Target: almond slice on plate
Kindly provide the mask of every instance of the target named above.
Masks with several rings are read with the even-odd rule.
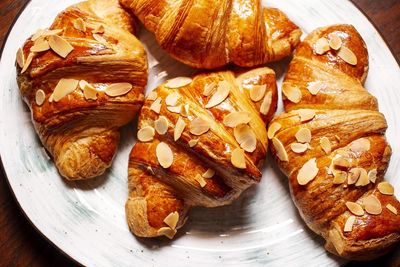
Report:
[[[66,58],[68,55],[70,53],[74,50],[73,46],[69,44],[70,43],[63,38],[57,35],[50,35],[48,38],[48,43],[51,49],[60,56],[64,58]]]
[[[196,146],[199,140],[197,139],[192,139],[188,142],[189,146],[189,147],[193,147]]]
[[[205,106],[205,108],[211,108],[216,106],[223,102],[228,96],[230,92],[230,87],[229,83],[225,81],[222,81],[218,83],[218,87],[216,91],[211,97],[208,102]]]
[[[345,204],[346,206],[350,211],[352,213],[355,215],[359,216],[363,216],[365,212],[364,211],[363,207],[359,204],[354,202],[347,201]]]
[[[29,53],[29,54],[25,61],[24,60],[24,65],[21,71],[21,73],[24,73],[28,68],[32,62],[33,58],[35,54],[33,53]]]
[[[49,50],[50,48],[48,41],[44,39],[39,39],[39,40],[34,43],[34,44],[30,49],[31,52],[43,52]]]
[[[314,110],[310,109],[300,109],[296,112],[298,113],[300,117],[300,121],[302,122],[306,122],[312,120],[315,116],[316,114]]]
[[[328,40],[324,37],[320,38],[319,38],[314,45],[314,50],[316,54],[321,55],[325,53],[330,50],[330,48]]]
[[[300,89],[296,87],[293,87],[289,85],[284,84],[282,88],[282,92],[286,98],[290,101],[294,103],[299,103],[302,97],[302,93]]]
[[[321,90],[325,88],[326,86],[323,82],[317,81],[315,82],[310,82],[307,87],[307,89],[310,93],[310,94],[314,96],[318,94],[320,91]]]
[[[232,151],[231,156],[231,161],[232,165],[236,167],[237,168],[242,169],[246,169],[246,164],[244,150],[240,148],[236,148]]]
[[[251,119],[251,114],[248,112],[244,111],[241,111],[237,112],[232,112],[225,116],[223,120],[223,122],[225,126],[234,128],[240,124],[245,124],[249,123]]]
[[[23,68],[24,66],[25,59],[24,54],[22,48],[20,48],[17,50],[16,59],[17,63],[20,68]]]
[[[205,86],[202,94],[205,96],[207,96],[207,97],[211,95],[214,91],[217,86],[218,85],[214,82],[212,82],[210,83]]]
[[[150,109],[152,110],[158,114],[160,113],[161,107],[161,101],[162,101],[161,97],[159,97],[151,104]]]
[[[332,173],[333,171],[334,178],[332,182],[334,184],[342,184],[347,180],[348,176],[348,175],[345,171],[337,170],[333,170]]]
[[[270,109],[270,108],[272,101],[272,93],[270,90],[265,96],[260,107],[260,113],[264,115],[267,115]]]
[[[111,97],[115,97],[125,95],[130,92],[133,87],[132,84],[128,83],[113,83],[106,88],[105,93],[106,94]]]
[[[149,126],[145,126],[138,131],[137,136],[139,141],[144,142],[148,142],[153,140],[155,133],[155,131],[153,127]]]
[[[392,205],[391,204],[387,204],[386,207],[386,208],[394,214],[397,215],[398,213],[397,209]]]
[[[373,195],[369,195],[368,197],[363,198],[363,204],[366,211],[370,214],[377,215],[381,213],[382,212],[382,208],[381,203],[377,197]]]
[[[298,142],[303,143],[310,143],[311,141],[311,131],[307,128],[302,128],[295,134],[295,138],[296,138]]]
[[[211,178],[215,175],[215,171],[214,170],[209,168],[206,172],[202,174],[202,177],[207,179]]]
[[[356,186],[364,186],[369,184],[370,182],[367,171],[363,168],[359,168],[360,174],[358,179],[356,183]]]
[[[329,44],[330,48],[335,49],[333,50],[338,50],[340,49],[342,45],[342,41],[340,37],[336,34],[332,33],[329,36]]]
[[[77,18],[79,19],[76,19],[73,23],[74,28],[80,31],[85,32],[86,30],[86,25],[82,18]]]
[[[276,150],[277,156],[281,161],[288,161],[288,156],[286,151],[283,145],[280,140],[275,137],[273,137],[272,140],[273,145]]]
[[[169,238],[169,239],[173,239],[173,238],[177,231],[173,229],[172,229],[169,227],[163,227],[157,230],[157,232],[158,235],[163,235]]]
[[[174,141],[177,141],[181,136],[186,126],[186,124],[184,120],[180,117],[179,117],[176,123],[174,130]]]
[[[148,100],[153,101],[157,99],[158,95],[156,91],[152,91],[148,94],[147,99]]]
[[[382,182],[380,183],[379,183],[377,187],[380,193],[386,195],[394,195],[394,188],[390,183],[386,182]]]
[[[377,178],[377,169],[373,169],[368,172],[368,177],[370,181],[370,182],[375,183]]]
[[[319,171],[318,166],[317,168],[316,158],[313,158],[309,160],[302,166],[297,175],[297,180],[300,185],[306,185],[316,177]]]
[[[172,229],[176,229],[177,224],[179,220],[179,213],[176,211],[172,212],[162,221],[166,224]]]
[[[177,105],[179,106],[167,106],[167,110],[173,113],[175,113],[180,114],[182,110],[182,105]]]
[[[205,179],[199,174],[198,173],[195,177],[195,180],[199,183],[202,188],[205,187],[207,183]]]
[[[344,232],[351,232],[356,219],[357,218],[353,215],[352,215],[348,217],[345,223],[344,230]]]
[[[369,139],[365,138],[360,138],[362,139],[358,139],[352,142],[349,147],[351,151],[361,153],[365,152],[370,150],[370,146],[371,146]]]
[[[38,106],[44,105],[43,104],[45,100],[45,92],[41,89],[40,89],[36,91],[35,97],[35,101]]]
[[[166,143],[162,142],[161,142],[157,145],[156,150],[156,154],[159,164],[164,168],[168,168],[172,165],[174,157],[173,158],[173,153],[171,149]]]
[[[61,99],[74,91],[78,87],[79,81],[74,79],[61,79],[58,83],[56,87],[53,92],[53,99],[56,103],[57,102]]]
[[[250,90],[250,97],[253,102],[257,102],[261,100],[264,97],[266,90],[267,89],[265,84],[263,85],[252,85],[251,89]]]
[[[168,80],[166,84],[165,85],[166,87],[174,89],[174,88],[178,88],[183,87],[191,83],[192,81],[192,79],[188,77],[179,77],[172,79]]]
[[[353,51],[348,48],[344,46],[342,46],[339,50],[337,54],[339,57],[347,63],[351,65],[357,65],[357,58]]]
[[[291,146],[291,150],[296,153],[301,153],[305,152],[308,148],[308,144],[297,143],[293,143],[289,146]]]
[[[321,147],[326,154],[330,154],[331,152],[331,144],[328,138],[327,137],[323,137],[320,139],[320,143]]]
[[[269,126],[267,135],[269,139],[271,139],[275,136],[276,132],[280,130],[282,126],[282,125],[276,122],[274,122]]]
[[[191,133],[195,135],[201,135],[209,131],[210,127],[209,122],[201,118],[198,117],[191,121],[190,126],[190,133]]]
[[[154,127],[158,134],[163,135],[167,132],[168,128],[168,121],[166,117],[164,116],[160,116],[154,123]]]
[[[180,95],[176,93],[173,93],[169,94],[166,98],[165,103],[169,106],[176,106],[180,97]]]
[[[240,147],[244,149],[247,152],[253,152],[256,148],[257,143],[257,139],[255,134],[251,127],[245,124],[240,124],[234,128],[234,136],[236,140],[240,145]]]

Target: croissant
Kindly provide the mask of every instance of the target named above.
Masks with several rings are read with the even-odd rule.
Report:
[[[199,74],[193,78],[181,77],[167,81],[149,94],[141,110],[138,125],[139,130],[137,136],[139,141],[134,145],[129,158],[129,197],[126,203],[126,215],[130,230],[137,236],[146,237],[165,236],[172,238],[180,227],[185,223],[188,210],[194,206],[214,207],[229,204],[241,194],[248,187],[258,182],[261,178],[260,170],[267,152],[267,135],[266,124],[273,116],[277,106],[277,96],[275,74],[270,68],[257,68],[240,74],[229,71]]]
[[[384,178],[391,154],[391,149],[384,136],[387,125],[384,115],[379,112],[377,100],[362,87],[368,71],[368,54],[366,46],[362,38],[352,25],[334,25],[315,30],[298,46],[283,83],[284,107],[286,112],[274,119],[268,128],[268,138],[272,140],[271,150],[282,171],[289,179],[291,195],[303,219],[310,228],[326,240],[325,248],[330,252],[345,258],[356,260],[369,260],[384,254],[400,241],[400,204],[394,195],[394,189]]]
[[[121,4],[133,12],[150,32],[155,33],[156,39],[160,46],[170,54],[175,59],[195,68],[211,69],[220,67],[232,62],[236,65],[250,67],[281,59],[291,54],[300,39],[301,31],[294,23],[290,21],[284,13],[275,8],[263,8],[260,0],[247,0],[213,1],[209,0],[179,1],[155,0],[120,0]]]
[[[91,178],[100,175],[110,166],[119,142],[119,128],[130,121],[141,106],[144,100],[143,92],[147,82],[147,61],[144,48],[134,36],[133,20],[127,12],[122,9],[117,0],[90,0],[70,7],[59,14],[49,29],[39,31],[27,40],[17,53],[17,81],[24,100],[31,110],[34,126],[44,146],[54,158],[55,163],[61,175],[72,180]]]

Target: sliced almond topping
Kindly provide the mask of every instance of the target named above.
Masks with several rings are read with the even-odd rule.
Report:
[[[164,116],[160,116],[156,121],[155,119],[154,126],[156,127],[154,127],[158,134],[163,135],[167,132],[168,128],[168,121],[166,117]]]
[[[129,83],[115,83],[108,86],[105,91],[106,94],[111,97],[121,96],[126,94],[130,92],[133,86]]]
[[[52,93],[49,98],[48,100],[50,104],[51,103],[53,102],[53,97],[54,97],[53,93]]]
[[[179,77],[172,79],[168,80],[165,86],[169,88],[179,88],[187,85],[191,83],[192,81],[192,79],[188,77]]]
[[[70,52],[74,49],[65,39],[57,35],[50,35],[48,39],[48,43],[51,49],[60,56],[64,58],[66,58]]]
[[[197,144],[199,140],[197,139],[193,139],[188,142],[188,143],[190,147],[194,147],[196,144],[197,146]]]
[[[268,131],[268,138],[271,139],[275,136],[276,132],[280,130],[282,126],[282,125],[276,122],[274,122],[269,126]]]
[[[43,39],[39,39],[30,49],[31,52],[41,52],[46,51],[50,49],[50,47],[47,40]]]
[[[217,85],[215,82],[212,82],[208,84],[204,87],[203,95],[208,97],[209,96],[213,93]]]
[[[257,139],[255,134],[251,127],[245,124],[240,124],[234,128],[234,136],[236,140],[240,145],[246,152],[253,152],[256,148],[257,143]]]
[[[79,19],[76,19],[73,23],[74,28],[80,31],[84,32],[86,31],[86,27],[85,23],[82,18],[77,18]]]
[[[340,49],[342,45],[342,41],[340,37],[336,34],[333,34],[333,33],[329,35],[329,44],[330,48],[335,49],[333,50],[337,50]]]
[[[275,137],[273,137],[272,140],[273,145],[276,150],[276,153],[278,157],[281,161],[288,161],[288,156],[284,146],[283,145],[280,140]]]
[[[99,33],[101,34],[105,32],[105,29],[103,25],[101,24],[99,25],[95,26],[97,27],[91,32],[94,33]]]
[[[320,144],[322,149],[323,149],[326,154],[330,154],[331,152],[331,144],[328,138],[326,137],[322,137],[320,140]]]
[[[182,109],[182,105],[177,105],[179,106],[167,106],[167,110],[171,111],[169,112],[180,114],[180,113]]]
[[[25,62],[24,54],[22,48],[20,48],[17,50],[16,59],[17,63],[20,68],[23,68],[24,66],[24,60]]]
[[[190,128],[190,133],[191,133],[195,135],[201,135],[209,131],[210,127],[209,122],[201,118],[198,117],[191,121]]]
[[[190,106],[189,104],[184,104],[186,105],[183,105],[181,109],[181,113],[180,114],[185,117],[188,117],[189,116],[189,112]]]
[[[166,143],[162,142],[161,142],[157,145],[156,150],[156,154],[159,164],[164,168],[168,168],[172,165],[173,161],[173,153],[171,149]]]
[[[350,211],[351,212],[355,215],[360,216],[364,215],[364,211],[362,206],[360,204],[353,202],[348,201],[348,202],[345,203],[345,204]]]
[[[177,141],[181,136],[186,126],[186,124],[184,120],[180,117],[179,117],[176,123],[174,130],[174,141]]]
[[[372,195],[368,195],[370,196],[364,198],[363,200],[363,204],[366,211],[370,214],[377,215],[381,213],[382,212],[382,208],[381,204],[379,200],[376,196]]]
[[[211,178],[215,175],[215,171],[214,170],[209,168],[210,169],[206,169],[208,170],[204,173],[202,175],[203,178]]]
[[[317,168],[316,158],[313,158],[311,159],[305,163],[299,171],[297,175],[297,180],[300,185],[306,185],[316,177],[319,171],[318,166]]]
[[[379,183],[377,187],[380,193],[386,195],[393,195],[394,193],[394,188],[390,183],[386,182],[383,182]]]
[[[29,54],[25,62],[24,61],[24,65],[21,71],[21,73],[23,73],[27,70],[31,63],[35,54],[33,53],[29,53]]]
[[[162,221],[166,224],[172,229],[176,229],[177,224],[179,220],[179,213],[176,211],[172,212]]]
[[[246,169],[246,164],[244,150],[240,148],[236,148],[232,151],[231,156],[231,161],[232,165],[236,167],[237,168],[242,169]]]
[[[100,43],[105,44],[107,43],[107,41],[102,35],[95,33],[92,34],[92,35],[94,39]]]
[[[345,224],[344,228],[344,232],[351,232],[354,224],[355,222],[356,217],[353,215],[352,215],[348,217]]]
[[[199,183],[201,187],[205,187],[207,183],[205,179],[199,174],[198,173],[195,177],[195,180]]]
[[[343,60],[347,63],[351,65],[357,65],[357,58],[355,54],[349,48],[342,46],[338,52],[337,55]]]
[[[179,94],[175,93],[172,93],[167,96],[165,101],[168,106],[176,106],[179,99],[180,98]]]
[[[237,112],[232,112],[225,116],[223,120],[223,122],[225,126],[234,128],[240,124],[245,124],[249,123],[251,119],[251,114],[248,112],[244,111],[241,111]]]
[[[46,30],[39,29],[32,37],[31,40],[34,41],[35,41],[41,37],[51,36],[53,35],[57,35],[63,31],[62,29],[58,29],[50,30],[46,29]]]
[[[205,106],[205,108],[211,108],[218,105],[225,100],[228,96],[230,92],[230,87],[229,83],[225,81],[222,81],[218,83],[218,87],[216,92],[212,95],[208,102]]]
[[[264,115],[267,115],[270,109],[270,108],[272,101],[272,93],[271,91],[266,94],[260,107],[260,113]]]
[[[78,86],[79,81],[74,79],[61,79],[58,83],[56,87],[53,92],[53,99],[56,103],[57,102],[61,99],[74,91]]]
[[[359,139],[358,139],[352,142],[349,147],[351,151],[361,153],[365,152],[369,150],[370,150],[370,143],[369,139],[363,138]]]
[[[348,176],[346,172],[345,171],[337,170],[333,170],[332,173],[333,171],[334,178],[332,182],[334,184],[343,184],[346,180]]]
[[[323,82],[317,81],[315,82],[310,82],[307,87],[307,88],[311,95],[315,95],[314,96],[318,94],[320,90],[325,88],[326,86]]]
[[[314,110],[310,109],[301,109],[297,111],[300,117],[300,121],[303,122],[309,121],[313,119],[315,116],[316,115]]]
[[[375,183],[377,178],[377,169],[373,169],[368,172],[368,177],[370,181],[370,182]]]
[[[86,86],[83,91],[84,93],[84,97],[88,100],[95,100],[97,99],[97,95],[98,93],[96,89],[91,86]]]
[[[155,133],[155,131],[153,127],[149,126],[145,126],[138,131],[137,136],[139,141],[144,142],[152,141],[154,137]]]
[[[266,91],[266,86],[265,84],[263,85],[252,85],[251,89],[250,90],[250,97],[252,101],[257,102],[261,100],[264,96]]]
[[[364,186],[369,184],[370,182],[370,181],[368,177],[367,171],[363,168],[359,168],[360,172],[360,175],[356,183],[356,186]]]
[[[310,143],[311,141],[311,131],[307,128],[301,128],[295,135],[296,138],[298,142],[303,143]]]
[[[391,204],[387,204],[386,207],[386,208],[394,214],[397,215],[398,213],[397,209],[392,205]]]
[[[43,104],[45,100],[45,92],[41,89],[40,89],[36,91],[35,97],[35,101],[38,106],[44,105]]]
[[[322,37],[323,38],[319,38],[314,45],[314,50],[316,54],[321,55],[330,50],[330,48],[328,40],[326,38]]]
[[[172,229],[169,227],[163,227],[157,230],[157,232],[158,235],[163,235],[169,238],[169,239],[173,239],[173,238],[177,231],[173,229]]]
[[[32,35],[31,39],[32,41],[36,41],[38,38],[42,37],[42,34],[46,31],[42,29],[39,29],[35,32],[36,33]]]
[[[159,97],[151,104],[150,109],[152,110],[158,114],[160,113],[161,107],[161,103],[162,99]]]
[[[297,143],[292,143],[290,146],[292,151],[296,153],[301,153],[305,152],[308,148],[308,145],[307,144]]]
[[[158,95],[156,91],[152,91],[148,94],[147,99],[147,100],[152,101],[156,100],[158,96]]]
[[[93,88],[93,89],[95,88],[91,85],[85,80],[80,80],[79,83],[79,88],[83,91],[85,88],[86,87],[88,86]]]
[[[339,158],[335,158],[333,161],[334,166],[337,167],[341,168],[346,169],[350,167],[350,162],[346,159],[342,157],[337,157]]]
[[[361,169],[359,168],[353,168],[349,171],[348,176],[348,182],[346,183],[350,184],[348,185],[355,184],[359,178],[361,174]]]
[[[285,97],[289,100],[294,103],[299,103],[302,97],[302,94],[300,89],[296,87],[289,86],[285,84],[284,84],[282,88],[282,91]]]

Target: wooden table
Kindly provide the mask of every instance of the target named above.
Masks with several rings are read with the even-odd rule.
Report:
[[[0,266],[19,266],[23,267],[48,266],[78,266],[78,265],[49,243],[44,237],[39,234],[26,218],[16,202],[7,182],[1,165],[0,178]],[[391,49],[398,62],[400,62],[400,0],[352,0],[370,19],[381,33]],[[0,0],[0,46],[2,47],[4,43],[9,29],[15,17],[27,3],[30,0]],[[352,263],[347,267],[364,266],[400,266],[400,247],[396,252],[381,259],[379,263],[362,264]]]

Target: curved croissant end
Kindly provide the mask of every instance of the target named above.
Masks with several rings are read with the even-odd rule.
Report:
[[[272,118],[277,106],[277,96],[275,74],[270,68],[259,68],[236,75],[231,70],[197,75],[193,79],[181,77],[170,80],[150,93],[141,111],[139,122],[138,140],[131,153],[129,163],[129,197],[126,204],[127,221],[132,232],[137,236],[150,237],[165,235],[172,239],[178,228],[184,224],[188,209],[193,206],[215,207],[228,204],[238,197],[246,188],[260,180],[261,176],[260,169],[266,156],[267,146],[266,123]]]
[[[18,85],[25,101],[31,109],[33,122],[41,141],[53,157],[60,174],[68,179],[86,179],[100,175],[110,166],[118,145],[119,137],[119,128],[131,120],[140,107],[144,100],[143,90],[147,82],[147,61],[144,48],[134,36],[133,20],[120,6],[117,0],[92,0],[69,7],[58,15],[49,30],[40,30],[25,42],[24,47],[17,52]]]
[[[284,104],[286,112],[274,119],[270,124],[268,133],[274,145],[270,147],[281,169],[289,178],[292,197],[307,225],[326,240],[326,250],[348,259],[367,260],[375,258],[385,253],[396,245],[400,240],[400,203],[393,194],[393,187],[383,180],[390,158],[391,150],[384,136],[387,125],[383,114],[379,112],[376,98],[367,92],[362,86],[368,70],[368,54],[365,44],[358,32],[351,25],[335,25],[314,31],[300,44],[294,56],[283,84]]]
[[[285,14],[276,8],[262,8],[260,0],[229,0],[205,1],[201,0],[187,1],[145,0],[120,0],[121,4],[131,10],[138,17],[148,30],[155,33],[157,41],[172,57],[192,67],[209,69],[221,67],[232,61],[235,65],[250,67],[281,59],[286,56],[290,55],[300,40],[301,30],[287,18]]]

